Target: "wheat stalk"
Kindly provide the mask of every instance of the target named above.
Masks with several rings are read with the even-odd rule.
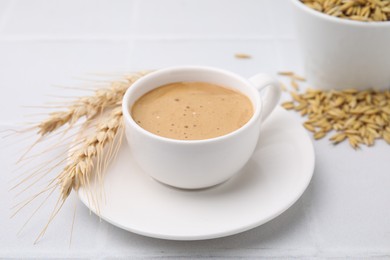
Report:
[[[77,138],[69,134],[67,139],[60,138],[60,142],[69,144],[69,152],[57,158],[58,162],[48,162],[46,167],[44,163],[32,168],[28,176],[22,179],[14,188],[22,188],[21,194],[31,187],[38,186],[38,182],[45,176],[53,173],[54,169],[66,163],[55,177],[50,180],[46,187],[23,201],[16,204],[14,215],[37,198],[48,194],[27,220],[22,228],[26,225],[52,194],[54,190],[59,189],[60,194],[47,223],[38,237],[36,242],[44,235],[49,225],[60,210],[72,191],[76,191],[83,187],[88,193],[88,199],[93,200],[98,211],[99,198],[96,189],[88,191],[91,181],[96,180],[102,189],[103,183],[103,175],[108,165],[115,157],[121,144],[124,130],[121,106],[123,96],[127,89],[138,79],[149,72],[145,71],[131,74],[125,77],[125,81],[121,80],[110,82],[109,87],[95,90],[94,95],[79,98],[69,104],[68,108],[64,111],[51,113],[47,119],[36,125],[32,129],[36,129],[39,136],[38,140],[24,153],[19,161],[34,148],[34,146],[47,140],[46,136],[54,137],[58,134],[61,127],[68,124],[68,128],[64,130],[64,134],[71,129],[75,129],[76,125],[80,127],[77,131]],[[41,153],[26,158],[38,158]],[[76,124],[82,118],[86,118],[80,124]],[[44,152],[52,152],[46,146]],[[60,147],[57,143],[54,147]],[[23,188],[22,184],[28,186]]]
[[[59,111],[50,113],[48,118],[26,130],[36,130],[39,136],[39,138],[30,146],[26,149],[17,162],[18,163],[24,160],[26,155],[39,143],[43,141],[43,138],[59,129],[63,126],[67,124],[69,125],[68,129],[65,129],[65,132],[73,127],[81,118],[85,117],[86,119],[84,124],[84,128],[88,127],[95,117],[102,113],[107,109],[112,108],[121,102],[124,94],[128,87],[141,77],[150,72],[151,71],[139,71],[141,72],[132,73],[124,77],[124,81],[120,80],[109,82],[110,86],[105,88],[97,89],[93,95],[81,97],[69,103],[65,111]]]
[[[68,124],[72,127],[80,118],[85,117],[88,119],[92,119],[105,109],[117,105],[121,100],[128,87],[135,81],[147,73],[148,72],[141,72],[128,77],[126,82],[116,81],[111,83],[110,87],[96,90],[93,96],[82,97],[76,100],[70,105],[66,111],[52,112],[48,118],[37,125],[38,134],[42,136],[46,135],[58,129],[63,125]]]
[[[91,206],[93,202],[94,206],[97,210],[98,215],[99,213],[99,190],[89,190],[90,186],[90,182],[94,177],[102,187],[103,183],[102,175],[107,166],[115,157],[121,144],[123,135],[123,120],[121,106],[116,106],[109,115],[103,118],[94,131],[84,142],[73,150],[68,158],[68,163],[54,180],[55,182],[55,187],[59,187],[60,191],[60,196],[46,225],[37,238],[35,242],[42,238],[51,222],[57,214],[72,191],[76,191],[81,187],[85,188],[89,195],[88,199]],[[73,218],[72,223],[75,222]]]
[[[108,144],[112,144],[116,136],[123,128],[122,111],[120,106],[114,109],[108,117],[103,119],[105,120],[98,125],[95,133],[88,139],[77,149],[72,153],[69,159],[69,162],[58,177],[58,183],[61,187],[62,200],[65,200],[73,189],[78,190],[80,186],[87,186],[94,168],[94,160],[97,158],[102,158],[104,149]],[[101,169],[97,169],[99,173]]]

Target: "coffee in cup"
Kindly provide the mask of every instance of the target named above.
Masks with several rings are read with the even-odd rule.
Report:
[[[156,88],[148,92],[139,98],[134,104],[131,109],[131,115],[136,123],[146,130],[157,135],[164,137],[181,140],[200,140],[213,138],[227,134],[240,128],[248,122],[252,116],[254,111],[252,103],[248,97],[242,93],[234,89],[206,82],[174,82]]]

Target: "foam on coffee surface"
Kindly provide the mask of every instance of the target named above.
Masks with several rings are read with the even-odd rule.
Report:
[[[237,91],[225,87],[203,82],[176,82],[156,88],[139,98],[135,103],[131,109],[131,114],[136,123],[146,130],[157,135],[169,138],[183,140],[196,140],[207,139],[225,135],[236,130],[246,124],[253,115],[253,107],[251,102],[248,97]]]

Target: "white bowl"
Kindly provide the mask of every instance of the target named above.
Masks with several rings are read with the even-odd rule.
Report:
[[[302,49],[306,74],[309,82],[315,87],[325,89],[337,89],[352,88],[363,89],[367,88],[386,89],[390,88],[390,22],[366,22],[354,21],[335,17],[319,12],[308,7],[298,0],[291,0],[294,11],[294,16],[297,29],[297,36]]]

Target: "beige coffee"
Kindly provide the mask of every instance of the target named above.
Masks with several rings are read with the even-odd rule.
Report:
[[[213,84],[202,82],[176,82],[159,87],[143,95],[136,101],[131,110],[131,114],[134,120],[143,128],[148,131],[157,135],[169,138],[183,140],[196,140],[207,139],[225,135],[240,128],[249,121],[253,114],[253,107],[251,102],[248,97],[237,91],[224,87]]]

